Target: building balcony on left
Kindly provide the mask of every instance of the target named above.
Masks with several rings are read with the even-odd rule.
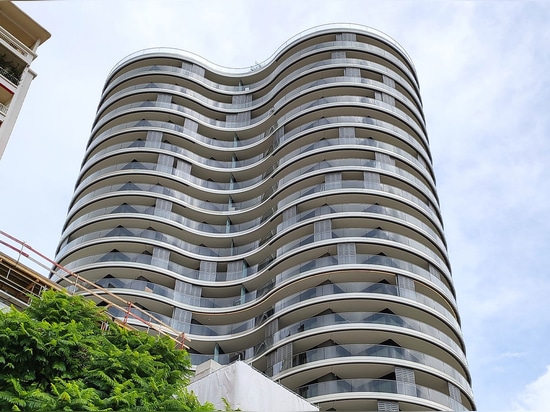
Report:
[[[50,38],[50,33],[41,26],[11,2],[0,1],[0,159],[5,149],[26,95],[32,81],[36,77],[36,73],[30,68],[32,63],[37,56],[36,52],[39,46]]]

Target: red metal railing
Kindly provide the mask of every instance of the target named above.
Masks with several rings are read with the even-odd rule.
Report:
[[[185,344],[185,334],[176,330],[151,314],[119,296],[65,268],[24,242],[0,230],[0,244],[17,253],[16,266],[22,260],[27,260],[46,270],[49,276],[53,275],[60,280],[54,283],[48,279],[45,283],[44,275],[27,268],[26,273],[32,276],[35,283],[46,284],[51,287],[61,289],[65,288],[72,293],[83,293],[94,297],[97,301],[105,303],[107,309],[114,308],[125,314],[122,319],[116,317],[116,321],[126,327],[133,329],[133,325],[128,322],[131,318],[137,324],[149,331],[153,331],[159,334],[168,336],[175,341],[180,348],[188,348]],[[63,282],[64,286],[59,285]]]

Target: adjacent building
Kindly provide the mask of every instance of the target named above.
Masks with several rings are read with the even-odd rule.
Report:
[[[227,410],[228,406],[233,410],[244,411],[283,412],[294,411],[292,412],[318,411],[319,409],[283,386],[271,380],[263,374],[255,370],[245,362],[239,360],[227,365],[220,365],[211,359],[197,367],[195,375],[187,389],[194,392],[201,403],[211,402],[217,410]]]
[[[139,307],[189,337],[189,348],[195,366],[209,360],[224,364],[242,360],[324,410],[473,410],[475,406],[449,262],[417,76],[412,61],[400,45],[375,29],[354,25],[328,25],[306,31],[285,43],[268,62],[242,70],[222,68],[181,50],[150,48],[124,58],[107,77],[55,261]]]
[[[36,77],[36,73],[30,68],[32,62],[37,57],[36,53],[38,46],[50,38],[50,33],[43,28],[10,1],[0,1],[0,159],[5,149],[26,95],[32,81]]]
[[[61,289],[59,285],[40,274],[35,270],[22,263],[19,258],[12,257],[0,250],[0,310],[7,310],[12,306],[20,310],[25,309],[30,303],[32,298],[40,296],[44,290],[53,289]],[[0,246],[4,246],[5,242],[0,241]]]

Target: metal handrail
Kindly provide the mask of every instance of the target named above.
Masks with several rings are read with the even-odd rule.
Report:
[[[21,79],[21,76],[18,76],[9,71],[2,67],[0,67],[0,74],[12,83],[17,86],[19,83]]]
[[[0,38],[4,40],[7,43],[15,50],[23,56],[26,57],[30,54],[33,58],[36,57],[33,51],[26,46],[20,41],[10,33],[2,27],[0,25]]]
[[[127,301],[121,297],[81,277],[77,274],[65,268],[33,248],[25,242],[18,239],[5,232],[0,230],[0,234],[9,240],[4,240],[0,239],[1,244],[18,253],[17,264],[22,257],[45,269],[51,274],[56,270],[55,274],[59,279],[69,283],[68,289],[73,294],[79,291],[85,292],[107,305],[106,308],[115,308],[125,313],[124,320],[121,322],[126,328],[135,329],[128,324],[128,319],[132,318],[151,329],[160,334],[169,337],[176,342],[177,346],[181,348],[188,348],[185,344],[185,340],[189,341],[185,334],[174,329],[170,326],[159,319],[156,318],[146,311],[134,305],[133,302]],[[106,299],[103,294],[110,297],[112,300]],[[102,294],[95,292],[95,290],[100,291]],[[144,319],[152,319],[153,322]],[[42,275],[36,273],[37,277]],[[52,283],[49,287],[54,287]],[[138,316],[135,312],[139,312]],[[49,284],[53,282],[46,282]]]

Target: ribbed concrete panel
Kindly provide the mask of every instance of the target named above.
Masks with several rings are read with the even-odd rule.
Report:
[[[191,338],[190,351],[195,365],[211,359],[223,364],[241,359],[325,410],[463,410],[475,409],[417,80],[411,60],[399,45],[374,29],[352,25],[319,27],[291,39],[265,64],[239,71],[221,68],[185,52],[165,49],[146,50],[124,58],[107,78],[57,254],[58,263],[128,299]]]

